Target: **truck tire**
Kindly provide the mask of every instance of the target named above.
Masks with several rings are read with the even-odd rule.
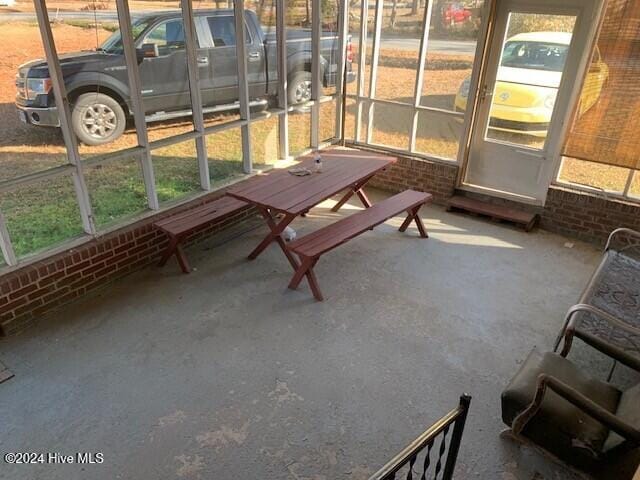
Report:
[[[311,92],[312,76],[311,72],[303,70],[293,72],[288,81],[288,101],[289,105],[295,105],[307,102],[307,101],[311,100]]]
[[[79,95],[73,106],[72,115],[72,123],[74,131],[81,142],[87,145],[93,146],[105,144],[113,141],[120,137],[124,131],[126,123],[126,118],[124,110],[116,100],[106,94],[91,92]]]

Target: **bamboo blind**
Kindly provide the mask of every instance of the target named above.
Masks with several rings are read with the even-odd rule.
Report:
[[[640,169],[640,0],[609,0],[597,42],[597,48],[587,74],[574,120],[565,142],[563,155],[574,158],[634,169]],[[602,74],[603,70],[608,70],[608,78],[603,82],[598,80],[597,76]],[[598,60],[598,51],[602,59]]]

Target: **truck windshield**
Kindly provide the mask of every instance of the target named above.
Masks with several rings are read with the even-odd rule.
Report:
[[[508,67],[527,69],[562,72],[568,52],[569,45],[556,44],[532,41],[508,41],[505,45],[502,58],[501,66]]]
[[[119,29],[107,38],[99,48],[99,50],[112,54],[122,54],[123,52],[121,35]],[[139,37],[149,24],[149,20],[143,19],[132,22],[132,31],[135,42]]]

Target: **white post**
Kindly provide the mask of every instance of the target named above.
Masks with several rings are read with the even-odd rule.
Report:
[[[414,108],[410,138],[409,151],[415,152],[416,139],[419,119],[419,110],[417,109],[420,105],[425,72],[428,44],[430,24],[432,10],[433,0],[427,0],[422,25],[422,33],[419,56],[419,62],[414,93]]]
[[[17,259],[11,242],[4,215],[0,211],[0,249],[4,257],[6,263],[11,266],[17,265]]]
[[[374,102],[377,84],[377,71],[379,60],[379,54],[380,40],[383,16],[384,0],[376,0],[374,26],[372,50],[372,60],[370,76],[369,100],[367,124],[366,143],[370,144],[372,140],[373,126],[373,119],[375,103]]]
[[[368,0],[362,0],[361,8],[360,33],[358,53],[358,66],[356,104],[357,111],[356,113],[354,138],[355,142],[359,142],[362,128],[362,109],[363,105],[361,99],[364,95],[366,70],[366,48],[368,33]]]
[[[194,127],[199,135],[195,138],[201,188],[205,190],[210,190],[211,186],[209,173],[208,158],[204,133],[204,123],[201,94],[199,86],[199,69],[197,61],[197,41],[192,4],[192,0],[181,0],[181,5],[185,36],[185,44],[188,72],[191,102]],[[209,64],[207,68],[213,68]]]
[[[346,85],[344,78],[346,73],[347,57],[346,51],[348,36],[348,26],[349,0],[338,0],[339,2],[338,51],[336,78],[336,102],[335,137],[344,141],[343,134],[343,118],[346,101]]]
[[[250,117],[247,64],[246,53],[244,0],[234,0],[234,12],[236,39],[237,65],[238,73],[239,107],[241,120],[247,121],[241,128],[243,156],[243,169],[245,173],[252,173],[252,157],[250,135]]]
[[[140,157],[143,178],[148,199],[148,206],[153,210],[159,209],[159,205],[156,188],[150,149],[146,126],[145,114],[141,92],[141,84],[137,57],[131,25],[131,18],[129,9],[128,0],[116,0],[117,12],[127,70],[129,89],[135,123],[138,145],[144,149]]]
[[[279,107],[282,111],[279,116],[279,155],[282,160],[289,160],[288,124],[288,100],[287,96],[288,84],[287,53],[287,45],[286,38],[287,34],[286,23],[286,0],[276,0],[276,32],[277,54],[278,88],[278,103]]]
[[[312,81],[311,98],[313,102],[311,109],[311,148],[315,150],[319,145],[319,130],[320,100],[322,89],[322,81],[320,64],[322,29],[322,19],[321,0],[312,0]]]
[[[67,152],[68,160],[75,168],[72,176],[84,231],[89,234],[95,234],[95,227],[90,200],[84,177],[77,140],[72,127],[71,112],[63,77],[49,21],[45,0],[34,0],[34,4],[38,23],[42,39],[58,113],[61,128]]]

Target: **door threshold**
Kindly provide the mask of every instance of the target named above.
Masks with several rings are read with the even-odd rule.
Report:
[[[530,232],[539,222],[541,216],[537,213],[523,210],[505,205],[501,205],[482,200],[461,195],[455,195],[448,200],[447,211],[459,211],[484,216],[496,221],[506,221],[523,227],[526,232]]]
[[[472,192],[494,197],[496,197],[530,205],[537,206],[544,206],[545,199],[538,199],[534,197],[514,193],[477,185],[463,183],[458,188],[459,190]]]

